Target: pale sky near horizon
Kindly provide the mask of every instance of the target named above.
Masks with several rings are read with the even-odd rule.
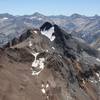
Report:
[[[100,0],[0,0],[0,13],[9,13],[14,15],[18,15],[33,14],[34,12],[38,12],[43,14],[46,15],[68,15],[68,16],[74,13],[76,13],[89,16],[94,16],[95,14],[100,15]]]

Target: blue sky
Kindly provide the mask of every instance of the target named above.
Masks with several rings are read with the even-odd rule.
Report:
[[[33,14],[35,12],[39,12],[46,15],[70,15],[74,13],[78,13],[84,15],[92,16],[96,14],[100,15],[100,0],[0,0],[0,13],[9,13],[15,15]]]

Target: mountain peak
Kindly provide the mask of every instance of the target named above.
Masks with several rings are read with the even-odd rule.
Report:
[[[44,16],[44,15],[38,12],[36,12],[32,15],[35,16]]]
[[[6,98],[10,100],[20,100],[23,98],[30,98],[27,100],[33,100],[35,96],[35,100],[66,100],[67,97],[71,100],[98,100],[100,91],[98,88],[100,81],[100,60],[99,53],[95,50],[84,43],[82,43],[77,39],[74,38],[74,36],[70,38],[68,34],[61,28],[58,25],[47,22],[42,25],[40,30],[39,29],[35,29],[29,30],[21,35],[19,38],[16,38],[9,42],[9,44],[6,49],[0,49],[0,83],[1,81],[0,88],[0,93],[5,95],[1,95],[1,96]],[[48,35],[42,35],[41,30],[46,31]],[[53,42],[49,40],[51,37],[53,32],[54,32]],[[11,93],[8,91],[10,86],[11,87],[12,87],[10,91],[12,91]],[[33,79],[31,75],[35,76],[34,77]],[[21,96],[20,93],[24,93]],[[7,83],[8,84],[3,84],[3,83]],[[4,91],[5,88],[6,94]],[[26,86],[28,86],[27,88],[26,90]],[[45,37],[47,36],[48,38]]]
[[[75,13],[76,14],[72,14],[71,17],[72,18],[77,18],[82,16],[82,15]]]
[[[44,31],[42,30],[47,30],[51,28],[53,26],[50,22],[46,22],[40,27],[40,30]]]
[[[4,14],[0,14],[0,18],[6,17],[9,18],[15,17],[14,16],[8,13],[2,13]]]

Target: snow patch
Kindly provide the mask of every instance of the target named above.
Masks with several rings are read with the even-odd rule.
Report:
[[[56,48],[52,47],[53,50],[56,50],[54,49]]]
[[[29,47],[33,46],[32,45],[32,42],[30,40],[29,42]]]
[[[1,19],[6,20],[9,18],[5,17]]]
[[[38,18],[36,16],[28,18],[32,20],[34,19],[38,20],[42,20],[42,18]]]
[[[45,51],[48,52],[48,50]]]
[[[83,83],[84,84],[85,84],[85,80],[82,79]]]
[[[46,88],[50,87],[49,86],[48,82],[46,85]]]
[[[46,90],[47,91],[49,87],[49,84],[48,81],[46,85],[44,85],[44,84],[43,82],[41,86],[42,88],[41,90],[43,94],[46,94]]]
[[[97,79],[93,78],[90,79],[90,82],[95,83],[95,84],[99,82],[100,82],[100,73],[95,73],[95,74],[97,77]]]
[[[40,53],[33,53],[31,54],[35,56],[35,60],[32,62],[32,66],[33,70],[32,71],[32,75],[39,75],[42,70],[43,70],[45,66],[44,65],[45,58],[39,58],[38,60],[36,59],[38,54]]]
[[[43,58],[39,58],[39,60],[34,59],[36,60],[32,63],[32,67],[38,67],[42,69],[44,68],[44,63],[42,63],[46,60]]]
[[[46,92],[44,88],[42,89],[41,90],[44,95]]]
[[[32,71],[32,75],[35,76],[35,75],[39,75],[41,71],[37,72],[38,71]]]
[[[35,34],[37,34],[37,31],[34,31]]]
[[[42,85],[41,85],[43,89],[45,87],[43,83]]]
[[[78,57],[77,59],[78,63],[80,60]]]
[[[100,74],[96,73],[97,77],[99,77],[99,75]]]
[[[39,53],[32,53],[34,52],[30,53],[34,56],[35,56],[35,61],[36,59],[36,58]]]
[[[96,80],[90,80],[90,82],[94,83],[98,83],[97,82]]]
[[[98,58],[95,59],[99,62],[100,62],[100,59]]]
[[[47,96],[47,100],[49,99],[49,96]]]
[[[42,18],[38,18],[38,20],[42,20]]]
[[[9,19],[6,17],[2,17],[4,18],[0,18],[0,21],[4,21]]]
[[[30,19],[35,19],[37,17],[33,16],[35,17],[30,17]]]
[[[100,48],[97,49],[100,51]]]
[[[99,82],[100,80],[100,74],[98,73],[96,73],[96,77],[97,75]]]
[[[61,55],[57,55],[61,58],[63,57]]]
[[[85,33],[84,35],[83,33],[82,38],[86,37]]]
[[[44,30],[40,32],[47,37],[52,41],[55,39],[55,36],[52,36],[53,32],[54,34],[54,27],[52,27],[48,30]]]

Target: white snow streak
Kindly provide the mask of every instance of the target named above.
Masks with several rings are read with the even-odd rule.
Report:
[[[50,87],[49,86],[49,84],[46,84],[46,88]]]
[[[99,62],[100,62],[100,59],[98,58],[95,59]]]
[[[52,47],[53,50],[56,50],[54,49],[56,48]]]
[[[50,29],[46,31],[46,30],[41,31],[41,33],[47,37],[52,41],[55,39],[55,36],[52,36],[53,32],[54,34],[54,27],[51,27]]]
[[[100,51],[100,48],[97,49]]]
[[[4,16],[3,20],[7,20],[9,18],[5,17]]]
[[[44,88],[42,89],[41,90],[44,95],[46,92]]]
[[[32,43],[33,42],[29,41],[29,45],[31,48],[32,44]]]
[[[45,59],[44,58],[40,58],[37,60],[36,58],[39,53],[33,53],[31,54],[35,56],[35,59],[32,63],[32,68],[35,70],[32,70],[32,75],[39,75],[40,73],[44,68],[45,67],[44,64]]]
[[[35,31],[33,32],[37,34],[37,31]]]

